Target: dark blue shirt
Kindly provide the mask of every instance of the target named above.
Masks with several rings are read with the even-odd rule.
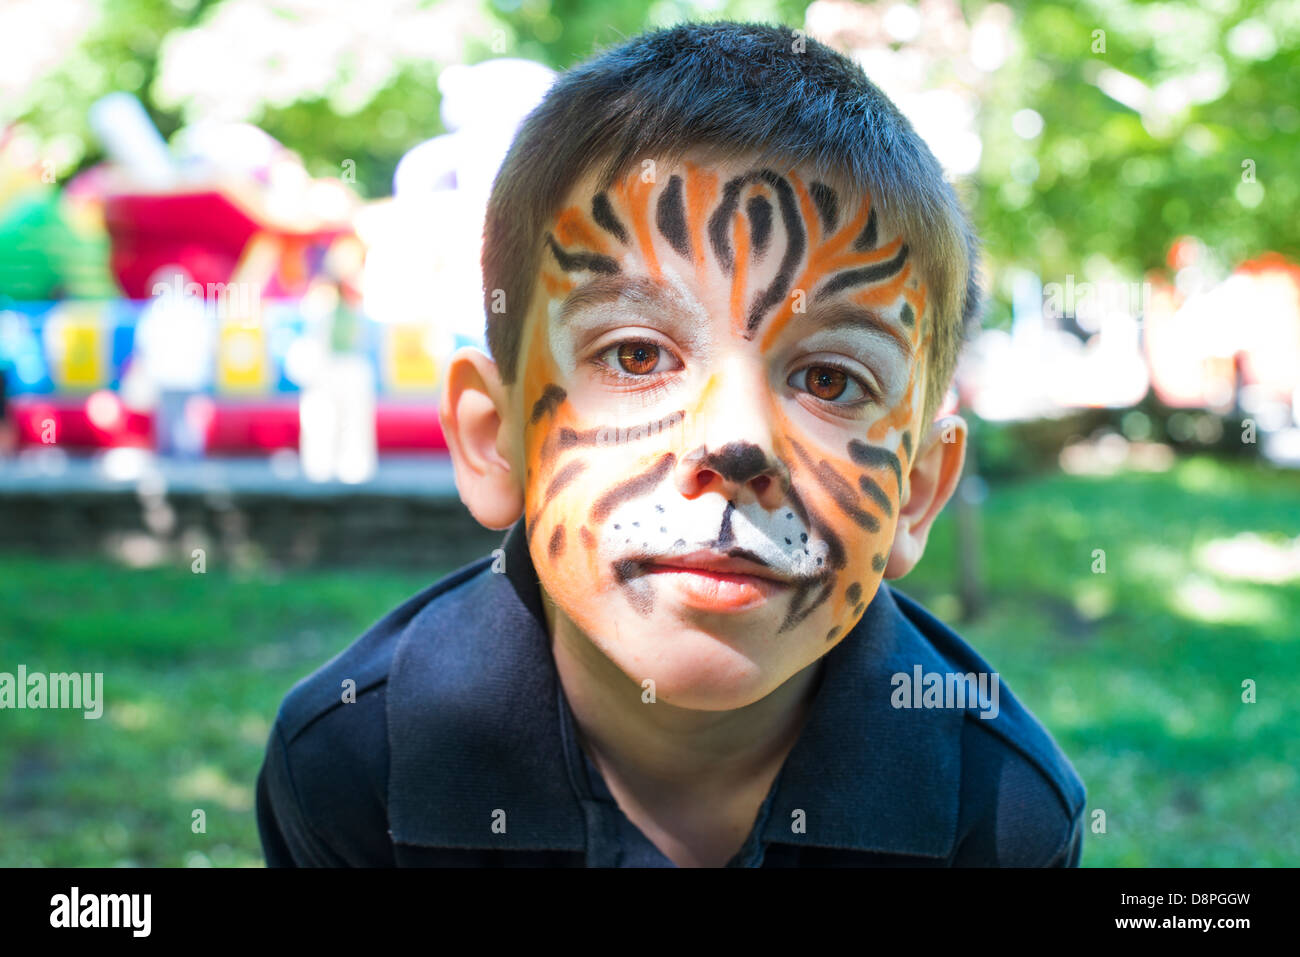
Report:
[[[535,572],[518,522],[504,538],[504,573],[493,572],[491,556],[467,565],[410,599],[290,691],[279,709],[257,785],[257,820],[267,863],[272,866],[674,866],[623,813],[583,750],[552,656]],[[1081,853],[1085,789],[1071,764],[1038,720],[1000,683],[996,717],[978,701],[962,707],[899,707],[896,675],[991,673],[993,669],[949,628],[884,581],[855,628],[825,656],[809,716],[731,866],[1076,866]]]

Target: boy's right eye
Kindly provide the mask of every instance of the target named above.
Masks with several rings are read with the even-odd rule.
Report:
[[[599,361],[613,371],[631,376],[647,376],[659,373],[674,371],[682,367],[669,350],[649,340],[627,340],[613,344],[597,357]]]

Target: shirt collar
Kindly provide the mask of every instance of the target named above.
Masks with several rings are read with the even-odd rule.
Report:
[[[565,755],[565,702],[552,655],[537,577],[520,521],[506,535],[503,550],[465,570],[479,570],[429,604],[408,624],[398,643],[388,680],[388,721],[390,748],[389,817],[394,842],[420,846],[579,851],[585,848],[586,816]],[[883,581],[856,627],[826,655],[821,683],[804,727],[779,776],[761,837],[765,841],[933,857],[948,857],[956,837],[961,766],[962,709],[896,709],[890,704],[893,674],[949,668],[897,604]]]

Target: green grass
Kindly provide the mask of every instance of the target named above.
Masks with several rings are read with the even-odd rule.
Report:
[[[97,561],[66,561],[0,556],[0,670],[12,672],[20,662],[31,672],[103,672],[105,707],[100,720],[86,720],[80,711],[0,711],[0,865],[103,866],[248,866],[262,863],[253,810],[255,781],[277,705],[294,682],[342,649],[385,612],[439,576],[351,571],[276,575],[265,570],[243,578],[211,568],[200,576],[188,570],[132,570]],[[194,809],[206,813],[206,833],[192,832]]]
[[[1279,544],[1300,532],[1300,481],[1293,475],[1193,458],[1162,474],[1125,474],[1108,478],[1052,477],[993,487],[980,512],[987,608],[981,620],[960,624],[953,580],[954,531],[950,510],[941,515],[922,566],[899,584],[970,641],[1054,735],[1088,785],[1088,811],[1105,810],[1106,832],[1086,835],[1084,865],[1279,865],[1300,863],[1300,672],[1300,584],[1269,585],[1217,571],[1205,562],[1202,547],[1247,531]],[[0,711],[0,865],[258,865],[262,861],[253,812],[253,789],[271,720],[287,688],[345,646],[388,610],[448,569],[404,573],[364,571],[233,574],[220,569],[130,570],[95,560],[71,561],[0,555],[0,670],[104,672],[106,707],[101,720],[84,720],[78,711]],[[1241,702],[1243,679],[1257,682],[1257,704]],[[190,829],[195,808],[206,813],[206,834]],[[1106,573],[1093,573],[1095,548],[1105,550]]]
[[[1094,478],[1060,476],[993,488],[980,510],[988,607],[981,620],[953,625],[999,672],[1020,700],[1046,725],[1073,763],[1088,789],[1088,824],[1097,810],[1105,811],[1105,833],[1086,834],[1083,863],[1094,866],[1251,866],[1300,864],[1300,738],[1300,581],[1268,585],[1211,565],[1203,551],[1210,543],[1252,532],[1280,547],[1300,533],[1300,480],[1296,475],[1191,458],[1167,473]],[[953,582],[954,529],[948,513],[933,533],[923,565],[898,585],[951,624],[959,610]],[[1242,702],[1244,680],[1256,682],[1256,704]],[[1105,551],[1105,573],[1093,573],[1095,548]]]

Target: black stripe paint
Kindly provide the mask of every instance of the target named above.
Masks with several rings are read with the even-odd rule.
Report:
[[[886,516],[892,515],[892,502],[880,485],[868,476],[859,476],[859,486],[865,494],[871,498],[884,512]]]
[[[829,598],[833,591],[833,582],[830,578],[822,580],[815,580],[805,585],[799,586],[795,595],[792,599],[790,608],[785,618],[778,629],[778,633],[786,631],[800,623]],[[821,588],[816,597],[803,608],[798,608],[809,591],[819,583]]]
[[[876,468],[887,467],[891,469],[895,475],[898,486],[901,490],[901,464],[896,455],[888,450],[876,446],[872,446],[855,439],[848,443],[847,451],[853,461],[858,464]]]
[[[616,274],[621,271],[617,263],[612,257],[590,253],[568,253],[560,247],[551,234],[547,233],[546,240],[561,269],[567,272],[587,271],[606,274]]]
[[[592,215],[595,222],[604,229],[612,234],[622,243],[626,245],[629,238],[625,228],[614,212],[605,192],[600,192],[593,197],[592,206]]]
[[[731,525],[731,516],[735,509],[735,502],[728,500],[725,507],[717,540],[716,547],[720,549],[730,546],[734,540],[734,536]]]
[[[878,231],[876,213],[874,207],[869,213],[868,219],[862,231],[855,240],[852,248],[857,251],[868,251],[875,248],[878,240]]]
[[[564,389],[552,383],[545,387],[541,396],[534,404],[530,418],[530,423],[535,424],[544,416],[553,413],[560,402],[564,401],[567,395]]]
[[[847,288],[881,281],[899,273],[906,263],[909,248],[904,244],[895,257],[887,261],[853,269],[841,271],[821,287],[813,300],[817,301]]]
[[[646,493],[658,486],[669,473],[677,461],[674,453],[669,452],[662,456],[657,463],[641,474],[617,485],[601,496],[592,507],[590,514],[593,523],[603,523],[617,506],[630,499]]]
[[[561,491],[586,469],[586,462],[579,460],[570,463],[563,468],[553,477],[546,490],[543,500],[543,507],[547,504]]]
[[[838,199],[834,189],[820,182],[815,181],[810,183],[809,192],[815,204],[822,222],[822,237],[828,236],[834,232],[838,223]]]
[[[726,480],[741,484],[745,483],[773,468],[766,453],[756,444],[743,441],[735,441],[727,444],[716,452],[708,453],[702,447],[686,456],[685,461],[689,464],[713,470]]]
[[[685,258],[691,258],[691,249],[685,214],[682,178],[678,175],[673,175],[660,195],[657,206],[656,225],[660,232],[674,249]]]
[[[751,228],[751,242],[755,258],[761,258],[765,252],[771,235],[772,223],[772,208],[770,202],[763,196],[756,195],[747,200],[746,209]]]
[[[809,470],[844,514],[857,524],[871,532],[879,531],[879,521],[875,516],[861,508],[856,501],[856,495],[850,483],[827,462],[814,463],[803,448],[796,442],[792,445],[797,454]]]

